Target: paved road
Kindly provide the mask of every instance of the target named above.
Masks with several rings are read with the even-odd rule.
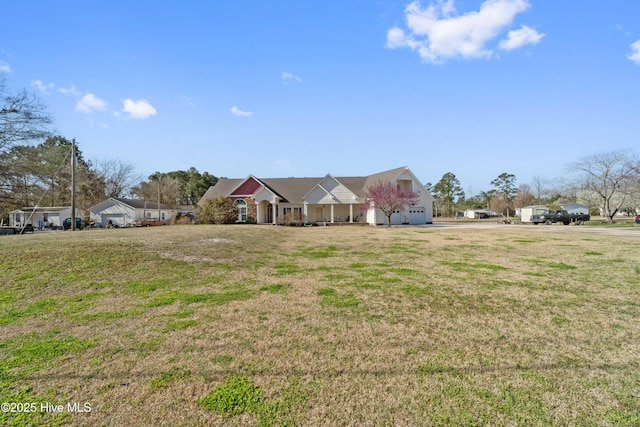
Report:
[[[450,223],[436,223],[431,225],[419,226],[430,228],[450,228],[489,229],[499,229],[522,230],[545,233],[583,233],[600,234],[618,236],[628,236],[640,238],[640,226],[619,228],[612,227],[580,226],[556,224],[549,226],[541,224],[539,225],[519,224],[513,225],[489,223],[482,223],[476,224],[465,222],[460,224]]]

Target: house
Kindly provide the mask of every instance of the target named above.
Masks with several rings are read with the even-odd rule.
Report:
[[[361,215],[360,209],[365,205],[367,188],[377,182],[389,182],[406,191],[413,191],[419,194],[420,200],[418,204],[394,213],[391,218],[391,224],[423,224],[432,223],[433,219],[432,212],[433,198],[407,166],[367,176],[353,177],[335,177],[329,173],[325,177],[305,178],[258,178],[252,175],[242,179],[232,179],[222,178],[203,195],[198,205],[202,205],[205,200],[221,197],[233,199],[238,209],[238,222],[254,221],[258,223],[278,224],[288,217],[297,218],[305,223],[352,223],[387,224],[387,218],[379,209],[371,208]]]
[[[495,212],[495,211],[487,209],[467,209],[469,210],[465,210],[464,215],[465,218],[476,219],[481,219],[500,216]]]
[[[532,205],[520,208],[520,215],[521,221],[526,223],[531,222],[530,220],[532,215],[537,215],[543,212],[549,208],[543,205]]]
[[[9,225],[12,227],[20,227],[26,224],[30,223],[36,228],[40,229],[47,228],[58,228],[63,226],[63,221],[67,218],[71,218],[71,206],[63,206],[61,207],[27,207],[9,212]],[[86,212],[81,209],[76,209],[76,218],[85,218]]]
[[[173,211],[167,206],[163,204],[159,204],[155,201],[151,201],[135,199],[110,198],[89,208],[90,216],[90,220],[99,226],[106,227],[111,221],[111,224],[122,227],[131,225],[136,221],[141,221],[145,220],[154,221],[169,221]]]
[[[587,205],[581,204],[571,203],[567,203],[569,204],[562,204],[560,205],[561,209],[565,210],[569,213],[572,214],[587,214],[589,213],[589,209]]]

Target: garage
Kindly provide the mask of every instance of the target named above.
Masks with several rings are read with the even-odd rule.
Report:
[[[126,225],[125,222],[124,216],[125,214],[120,213],[118,214],[102,214],[101,217],[101,221],[102,227],[106,227],[108,226],[110,220],[112,225],[116,225],[120,227],[124,227]]]
[[[394,225],[401,225],[402,223],[402,215],[400,210],[396,210],[392,213],[391,218],[391,224]]]
[[[409,209],[409,224],[415,225],[420,224],[426,224],[426,212],[425,208],[421,207],[413,207]]]

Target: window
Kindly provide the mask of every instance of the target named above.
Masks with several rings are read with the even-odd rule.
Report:
[[[303,208],[301,207],[287,207],[283,208],[283,210],[284,215],[289,217],[291,220],[296,221],[301,221],[303,218]]]
[[[283,207],[283,212],[285,215],[289,213],[291,213],[295,215],[302,215],[303,208],[299,207],[292,207],[294,208],[285,207],[284,209]]]
[[[247,220],[247,208],[246,201],[242,199],[236,199],[235,203],[238,209],[238,221],[241,222],[246,222]]]

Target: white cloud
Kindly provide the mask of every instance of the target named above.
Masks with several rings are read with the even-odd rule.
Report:
[[[450,58],[490,58],[493,54],[493,48],[488,45],[512,23],[516,15],[525,11],[530,7],[528,0],[485,0],[478,11],[472,11],[460,15],[455,12],[454,0],[440,1],[423,9],[419,1],[414,1],[405,8],[405,15],[408,31],[395,27],[388,30],[386,46],[391,49],[406,48],[416,51],[425,62],[438,63]],[[524,27],[513,34],[513,40],[506,45],[516,47],[517,37],[532,36],[523,32]]]
[[[123,112],[128,113],[130,118],[137,119],[145,119],[149,117],[157,114],[156,109],[146,100],[139,100],[135,101],[130,99],[123,100]]]
[[[298,76],[291,74],[293,73],[286,72],[282,72],[282,79],[286,81],[287,80],[292,79],[297,81],[298,82],[302,82],[302,79]]]
[[[253,112],[249,112],[241,110],[238,107],[234,106],[230,109],[230,110],[232,114],[236,115],[237,116],[242,116],[247,117],[253,115]]]
[[[108,104],[103,100],[90,93],[88,93],[77,101],[76,108],[77,110],[86,113],[90,113],[94,111],[102,111],[106,109]]]
[[[528,44],[537,44],[545,35],[525,25],[522,25],[521,29],[509,31],[506,39],[501,41],[499,44],[500,49],[509,51],[510,50],[516,49]]]
[[[30,85],[37,88],[39,91],[46,94],[50,90],[51,90],[56,86],[52,83],[48,83],[50,84],[46,85],[40,80],[33,80]]]
[[[8,73],[11,72],[11,67],[7,64],[1,61],[0,62],[0,72],[4,73]]]
[[[74,85],[69,86],[71,87],[66,88],[64,87],[60,87],[57,91],[63,94],[68,95],[80,96],[81,94],[81,92],[76,89]]]
[[[637,40],[637,41],[630,45],[631,49],[631,53],[627,56],[628,59],[637,64],[640,65],[640,40]]]

